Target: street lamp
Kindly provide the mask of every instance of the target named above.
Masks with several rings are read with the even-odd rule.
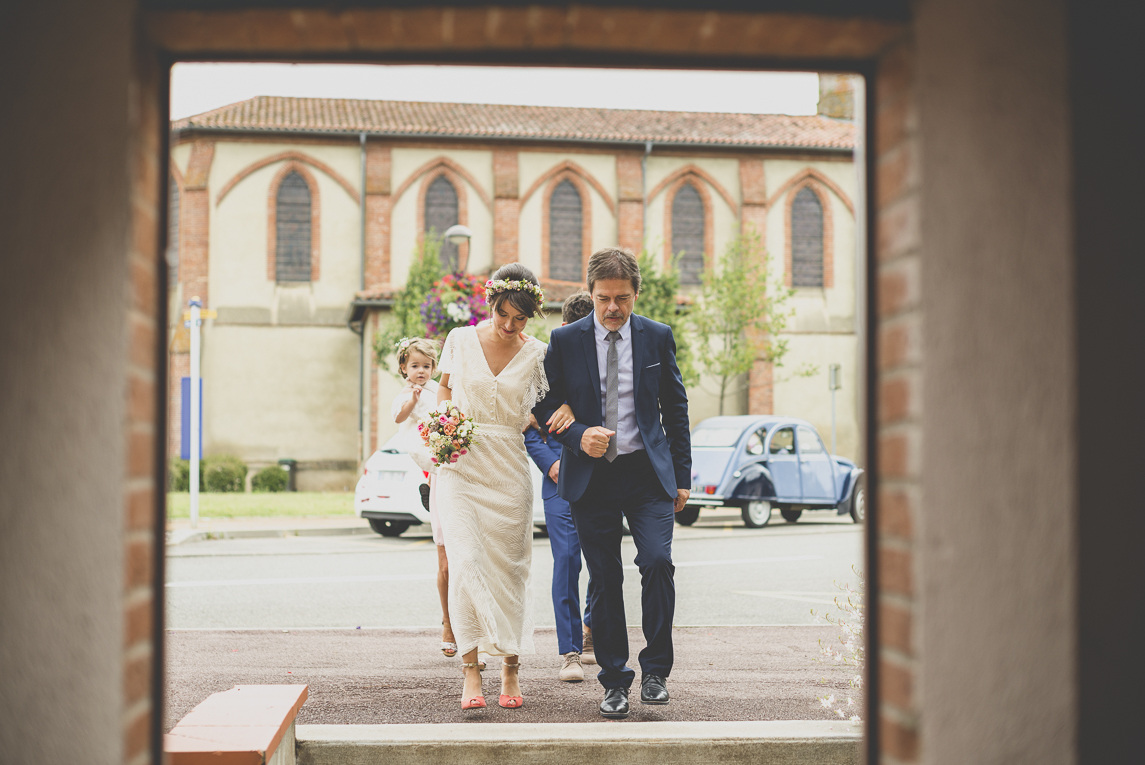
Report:
[[[472,236],[472,232],[468,227],[458,224],[450,227],[443,233],[443,238],[453,244],[460,245],[469,241]]]

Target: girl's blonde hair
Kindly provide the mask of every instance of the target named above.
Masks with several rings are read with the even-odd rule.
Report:
[[[403,378],[407,377],[404,368],[408,360],[410,353],[416,351],[430,360],[435,371],[438,363],[438,341],[426,338],[406,338],[399,342],[397,356],[399,371]]]

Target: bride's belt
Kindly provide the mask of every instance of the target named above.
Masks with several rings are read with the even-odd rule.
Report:
[[[477,422],[477,433],[478,437],[484,434],[511,435],[522,436],[522,430],[511,426],[491,423]]]

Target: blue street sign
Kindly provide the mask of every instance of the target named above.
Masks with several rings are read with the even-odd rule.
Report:
[[[190,442],[190,410],[191,398],[190,377],[181,377],[181,443],[180,458],[189,460],[191,455]],[[199,459],[202,460],[202,448],[203,444],[202,431],[203,400],[202,395],[202,378],[199,378],[199,398],[200,402],[198,430],[199,436]]]

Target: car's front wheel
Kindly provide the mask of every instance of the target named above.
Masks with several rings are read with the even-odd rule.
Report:
[[[781,507],[780,512],[785,521],[792,523],[797,522],[802,513],[802,509],[793,509],[789,506],[785,507]]]
[[[700,513],[700,506],[685,506],[683,509],[675,514],[675,521],[682,526],[692,526],[697,520]]]
[[[395,537],[399,536],[411,526],[411,522],[405,521],[399,521],[371,518],[368,519],[370,526],[375,532],[387,537]]]
[[[860,524],[865,522],[865,492],[863,486],[857,486],[851,500],[850,513],[854,523]]]
[[[741,513],[745,526],[749,528],[761,528],[769,524],[771,513],[771,502],[764,500],[754,500],[743,505]]]

